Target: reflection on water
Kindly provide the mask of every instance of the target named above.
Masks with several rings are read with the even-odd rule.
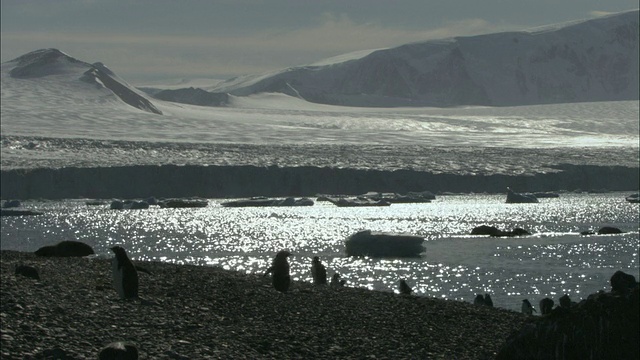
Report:
[[[108,248],[114,244],[122,244],[134,259],[220,266],[250,273],[263,273],[277,250],[288,249],[294,254],[290,259],[292,275],[295,281],[311,281],[310,262],[313,255],[320,256],[331,274],[338,271],[350,286],[387,291],[395,291],[399,278],[405,278],[418,295],[471,301],[476,293],[491,293],[495,306],[518,310],[523,297],[536,302],[547,295],[556,298],[567,292],[572,298],[579,298],[597,290],[607,288],[610,275],[620,269],[638,276],[639,218],[637,205],[624,201],[624,193],[605,194],[564,194],[558,199],[542,199],[540,204],[504,204],[504,197],[495,195],[440,196],[435,202],[424,204],[395,204],[389,207],[341,208],[321,202],[312,207],[272,208],[224,208],[214,199],[207,208],[189,209],[110,210],[107,206],[89,207],[79,200],[56,202],[26,202],[24,206],[46,212],[42,217],[2,217],[2,249],[33,251],[41,246],[63,240],[78,240],[88,243],[102,256],[111,256]],[[344,256],[344,238],[362,229],[377,231],[408,233],[425,237],[427,251],[421,258],[397,259],[350,258]],[[484,224],[509,229],[521,227],[533,232],[534,236],[519,238],[493,238],[470,236],[471,228]],[[598,228],[605,225],[618,227],[627,232],[621,235],[579,236],[580,231]]]

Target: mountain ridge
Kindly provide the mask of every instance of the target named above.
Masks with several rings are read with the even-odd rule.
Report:
[[[3,74],[18,79],[36,79],[64,75],[66,81],[81,81],[106,89],[127,105],[153,114],[163,114],[150,99],[205,106],[228,106],[229,95],[237,97],[266,93],[280,93],[312,103],[358,107],[431,107],[484,106],[513,106],[585,102],[638,100],[640,96],[638,76],[638,9],[592,19],[538,27],[526,30],[441,39],[410,43],[387,49],[363,50],[304,65],[266,73],[241,76],[201,88],[134,88],[101,63],[90,64],[72,57],[56,49],[42,49],[34,51],[2,64]]]
[[[227,92],[233,95],[243,96],[264,92],[279,92],[300,97],[308,101],[334,105],[361,106],[463,106],[467,105],[504,106],[596,101],[631,100],[638,99],[638,9],[584,21],[576,21],[563,25],[552,25],[526,30],[443,39],[407,44],[392,48],[373,51],[362,57],[328,65],[295,67],[268,74],[232,79],[207,89],[214,92]]]
[[[98,89],[106,89],[126,104],[147,112],[158,114],[163,114],[153,103],[100,62],[92,64],[79,60],[55,48],[48,48],[33,51],[2,64],[2,71],[12,78],[36,80],[42,78],[59,76],[72,83],[78,81],[94,85]]]

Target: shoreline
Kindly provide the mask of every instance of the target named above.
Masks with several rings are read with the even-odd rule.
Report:
[[[531,174],[454,174],[407,170],[381,170],[302,166],[296,167],[262,166],[246,165],[242,166],[154,165],[85,168],[76,167],[2,170],[0,174],[2,178],[0,196],[4,199],[64,199],[87,198],[103,199],[114,198],[181,198],[190,197],[213,198],[238,198],[258,196],[276,197],[288,196],[295,197],[322,194],[358,195],[372,191],[400,193],[429,191],[433,193],[503,193],[508,186],[518,192],[572,191],[637,191],[640,175],[637,167],[560,164],[553,166],[554,171]]]
[[[288,293],[279,293],[271,287],[269,278],[225,270],[215,267],[140,261],[135,262],[152,273],[140,273],[140,295],[143,301],[123,301],[118,298],[111,281],[110,259],[88,258],[41,258],[30,253],[2,250],[0,254],[2,289],[2,358],[37,358],[42,351],[58,347],[74,358],[95,359],[101,348],[114,341],[130,341],[136,345],[142,358],[256,358],[260,359],[285,358],[347,359],[352,358],[422,358],[493,359],[510,334],[518,330],[527,322],[527,316],[508,310],[474,305],[470,303],[419,296],[406,296],[362,289],[321,287],[295,281]],[[31,265],[39,270],[40,281],[13,274],[16,264]]]

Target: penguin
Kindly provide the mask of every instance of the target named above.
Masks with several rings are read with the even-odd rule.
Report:
[[[559,303],[561,308],[565,309],[569,309],[571,306],[571,300],[567,293],[561,297],[559,299]]]
[[[551,313],[552,309],[553,309],[554,301],[551,299],[547,297],[547,298],[542,299],[539,304],[541,311],[541,315],[545,315]]]
[[[408,285],[404,279],[401,279],[399,283],[399,290],[400,294],[407,295],[411,294],[412,290],[410,286]]]
[[[477,294],[474,300],[474,305],[483,305],[485,304],[484,300],[484,296],[483,298],[482,294]]]
[[[313,284],[318,285],[327,285],[327,278],[326,269],[324,265],[320,261],[318,256],[314,256],[312,262],[311,271],[313,279]]]
[[[336,272],[336,273],[333,274],[330,284],[330,286],[335,288],[339,287],[343,287],[345,285],[346,281],[340,279],[340,274]]]
[[[526,315],[531,315],[534,313],[532,312],[537,312],[528,299],[523,299],[522,302],[521,312]]]
[[[114,286],[121,299],[138,298],[138,274],[136,268],[127,255],[125,249],[119,246],[115,246],[110,249],[116,254],[112,264]]]
[[[280,250],[276,255],[272,262],[271,267],[265,272],[264,276],[265,276],[271,273],[272,275],[272,282],[273,286],[277,291],[284,292],[288,291],[291,282],[290,275],[290,267],[288,262],[287,257],[291,255],[289,251],[284,250]]]
[[[484,305],[491,307],[493,307],[493,303],[491,298],[489,294],[487,293],[485,293],[484,298]]]

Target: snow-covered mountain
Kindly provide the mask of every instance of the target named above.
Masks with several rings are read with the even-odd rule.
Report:
[[[56,49],[39,49],[2,64],[1,73],[2,78],[9,77],[22,81],[23,85],[31,84],[36,92],[42,92],[51,87],[51,93],[61,95],[61,89],[69,89],[72,94],[83,94],[84,99],[102,99],[102,102],[107,101],[121,102],[147,112],[158,114],[163,114],[142,92],[129,85],[115,74],[103,64],[99,62],[91,64],[78,60]],[[3,86],[10,86],[8,82],[3,81]],[[68,96],[66,100],[71,100]]]
[[[314,65],[291,68],[275,73],[235,78],[207,89],[213,92],[223,92],[243,96],[264,92],[278,92],[319,103],[354,106],[438,106],[479,105],[502,106],[597,101],[634,100],[639,98],[638,58],[639,11],[635,10],[588,20],[515,32],[508,32],[408,44],[399,47],[368,52],[356,59],[342,57],[336,62],[325,61]]]

